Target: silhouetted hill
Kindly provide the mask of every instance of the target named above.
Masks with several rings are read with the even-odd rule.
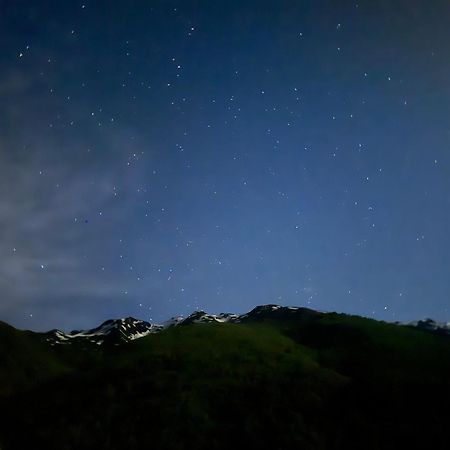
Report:
[[[446,445],[450,419],[450,338],[437,326],[401,326],[343,314],[317,312],[309,309],[262,305],[243,315],[196,312],[186,318],[176,318],[160,326],[131,318],[107,321],[93,330],[65,333],[55,330],[48,333],[21,331],[0,322],[0,446],[1,450],[30,448],[49,449],[227,449],[237,446],[261,449],[374,449],[430,448]]]

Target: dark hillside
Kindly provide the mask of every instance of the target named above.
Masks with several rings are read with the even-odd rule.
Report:
[[[284,309],[273,312],[250,313],[238,323],[191,323],[185,326],[175,326],[122,345],[101,347],[94,345],[51,346],[38,334],[16,330],[2,324],[0,345],[2,364],[0,374],[2,382],[0,436],[2,449],[42,448],[47,449],[133,449],[144,448],[167,449],[228,449],[235,445],[264,449],[385,449],[445,443],[450,416],[450,338],[421,330],[345,315],[317,313],[303,310],[294,314]]]

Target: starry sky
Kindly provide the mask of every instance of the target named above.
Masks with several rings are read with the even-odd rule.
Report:
[[[186,315],[200,308],[209,312],[245,312],[259,304],[301,305],[321,310],[351,313],[392,321],[406,321],[426,317],[450,321],[450,2],[435,0],[286,1],[212,0],[206,1],[0,0],[0,320],[34,330],[87,328],[107,319],[130,315],[159,323],[174,315]]]

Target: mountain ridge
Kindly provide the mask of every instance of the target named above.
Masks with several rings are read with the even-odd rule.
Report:
[[[64,344],[83,341],[98,345],[107,343],[116,345],[128,342],[156,333],[173,326],[183,326],[192,324],[217,323],[242,323],[248,321],[271,319],[296,319],[309,320],[320,317],[327,313],[300,306],[283,306],[275,304],[264,304],[255,307],[247,313],[242,314],[228,313],[210,314],[202,310],[194,311],[186,317],[180,316],[175,316],[160,324],[156,324],[129,316],[125,318],[109,319],[92,329],[84,330],[74,330],[69,333],[56,329],[41,333],[51,345]],[[427,318],[426,319],[406,323],[396,322],[391,323],[401,326],[407,326],[442,335],[450,335],[450,324]]]
[[[239,444],[246,448],[295,450],[299,448],[317,450],[426,448],[448,442],[450,391],[450,339],[436,331],[437,323],[425,321],[407,326],[344,314],[319,312],[306,308],[263,304],[244,314],[208,314],[199,310],[185,318],[172,318],[163,327],[130,317],[106,321],[91,330],[75,330],[59,344],[48,345],[49,334],[22,331],[0,322],[0,407],[4,413],[0,422],[0,449],[44,448],[48,450],[73,449],[137,450],[150,447],[168,450],[224,450]]]

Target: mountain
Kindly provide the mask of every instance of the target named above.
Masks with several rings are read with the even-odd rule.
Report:
[[[56,329],[46,333],[46,340],[51,344],[63,344],[89,342],[97,345],[108,344],[118,344],[122,342],[126,342],[146,336],[149,334],[157,332],[164,328],[162,325],[157,325],[130,317],[124,319],[108,320],[104,322],[99,326],[93,329],[81,331],[75,330],[69,333],[64,332]]]
[[[159,332],[169,327],[174,326],[207,323],[243,323],[268,319],[277,320],[284,320],[309,321],[321,317],[324,313],[301,307],[287,307],[271,304],[257,306],[249,312],[241,315],[231,313],[209,314],[204,311],[197,311],[184,318],[179,316],[170,319],[163,324],[155,324],[129,317],[123,319],[107,320],[94,329],[84,330],[75,330],[68,333],[55,329],[50,331],[45,334],[47,342],[53,345],[57,344],[88,343],[99,345],[117,345],[144,337],[150,334]],[[404,325],[440,334],[450,335],[450,324],[437,322],[431,319],[426,319],[404,324],[397,322],[397,325]]]
[[[55,330],[45,333],[18,330],[0,321],[0,449],[7,450],[30,448],[55,449],[99,449],[114,450],[152,448],[172,450],[228,449],[238,445],[245,448],[331,450],[361,448],[372,450],[441,447],[447,446],[450,417],[450,338],[445,332],[445,324],[423,321],[402,326],[350,315],[320,312],[305,308],[263,304],[244,314],[209,314],[200,310],[185,318],[173,318],[160,326],[132,318],[107,321],[92,330],[67,332]]]
[[[202,311],[198,311],[193,313],[186,318],[178,317],[174,317],[163,324],[152,324],[148,322],[130,317],[123,319],[108,320],[104,322],[99,326],[93,329],[85,330],[75,330],[68,333],[55,329],[45,333],[45,340],[52,345],[78,344],[117,345],[144,337],[150,334],[159,332],[171,326],[213,322],[224,323],[229,321],[234,322],[239,316],[235,314],[224,313],[217,315],[212,315]]]
[[[432,332],[439,334],[446,335],[450,336],[450,322],[437,322],[432,319],[426,318],[428,319],[411,322],[407,324],[409,326],[416,327],[416,328]]]
[[[258,306],[247,313],[240,315],[232,313],[209,314],[203,311],[195,311],[187,317],[174,317],[162,324],[152,324],[148,322],[130,317],[123,319],[107,320],[94,329],[84,330],[75,330],[68,333],[55,329],[45,333],[45,339],[52,345],[58,344],[89,343],[100,345],[116,345],[134,340],[163,330],[172,326],[211,323],[241,323],[264,320],[270,318],[275,320],[284,319],[297,319],[319,317],[322,313],[305,308],[297,307],[285,307],[270,304]]]

